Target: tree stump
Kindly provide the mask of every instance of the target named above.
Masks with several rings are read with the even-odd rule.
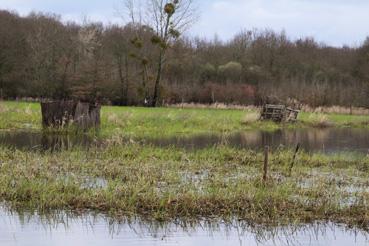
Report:
[[[57,101],[41,102],[42,120],[43,127],[63,128],[73,124],[80,129],[97,128],[100,126],[100,111],[101,107],[98,103],[93,104],[73,101]]]

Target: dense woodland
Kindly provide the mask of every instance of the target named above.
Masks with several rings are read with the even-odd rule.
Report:
[[[329,105],[361,106],[369,107],[369,38],[359,47],[331,47],[317,42],[312,38],[290,40],[285,33],[277,33],[271,30],[247,30],[239,33],[227,42],[220,41],[216,36],[211,40],[192,38],[174,33],[178,38],[168,41],[167,53],[163,66],[158,100],[159,104],[178,103],[184,102],[209,103],[259,104],[269,100],[285,101],[291,98],[312,106]],[[83,24],[61,22],[60,17],[50,14],[32,13],[24,17],[10,11],[0,11],[0,97],[5,99],[26,98],[74,98],[85,101],[97,100],[103,103],[112,103],[118,105],[142,105],[151,101],[154,95],[155,80],[157,75],[157,63],[156,58],[164,47],[159,42],[152,27],[135,23],[130,23],[123,26],[87,22]]]

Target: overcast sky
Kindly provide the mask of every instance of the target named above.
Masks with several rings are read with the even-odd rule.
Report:
[[[296,38],[309,36],[333,46],[352,45],[360,45],[369,34],[369,0],[195,0],[200,9],[200,19],[187,34],[209,38],[213,38],[216,33],[221,40],[227,40],[242,29],[248,29],[257,28],[261,29],[268,28],[278,31],[285,30],[289,37]],[[63,20],[75,20],[80,21],[86,16],[91,20],[98,20],[107,23],[123,22],[116,14],[116,10],[121,4],[121,0],[0,0],[0,9],[15,10],[24,16],[32,10],[37,11],[50,12],[62,15]]]

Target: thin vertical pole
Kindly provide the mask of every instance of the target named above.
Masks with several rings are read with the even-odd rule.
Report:
[[[264,153],[264,160],[263,175],[263,182],[265,183],[267,181],[268,169],[268,160],[269,150],[269,146],[265,146]]]
[[[292,161],[289,168],[289,176],[291,176],[292,170],[294,166],[295,160],[298,152],[300,148],[300,144],[299,142],[296,146],[296,147],[293,157]]]

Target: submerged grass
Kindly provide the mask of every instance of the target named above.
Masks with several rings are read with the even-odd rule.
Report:
[[[364,227],[369,225],[369,157],[355,154],[330,156],[319,154],[300,153],[296,161],[291,177],[287,174],[292,155],[291,150],[280,150],[271,154],[270,161],[269,179],[265,185],[261,181],[261,173],[263,158],[262,152],[247,151],[221,146],[190,152],[175,148],[161,148],[131,144],[122,145],[113,140],[108,146],[87,151],[77,149],[55,153],[47,152],[28,152],[0,147],[0,200],[7,203],[12,209],[35,210],[43,214],[54,210],[94,211],[106,212],[114,216],[145,216],[159,220],[170,220],[178,218],[236,218],[249,220],[258,223],[301,223],[319,220],[330,220]]]
[[[324,127],[330,126],[343,127],[347,126],[356,127],[365,127],[369,126],[369,115],[355,115],[310,113],[302,112],[299,116],[299,122],[295,124],[277,124],[267,121],[263,122],[257,121],[259,113],[256,108],[234,109],[213,109],[199,108],[195,109],[187,108],[151,108],[129,107],[121,107],[103,106],[101,116],[102,120],[101,127],[99,132],[102,137],[110,137],[117,134],[128,137],[166,137],[182,135],[209,133],[228,133],[236,131],[253,129],[274,130],[281,128]],[[41,112],[39,103],[5,102],[0,102],[0,129],[4,130],[19,129],[26,129],[41,130]]]

